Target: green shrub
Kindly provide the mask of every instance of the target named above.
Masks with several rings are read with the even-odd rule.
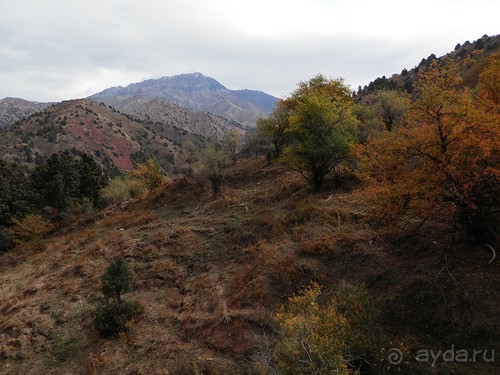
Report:
[[[127,331],[127,323],[141,314],[142,310],[142,306],[138,302],[123,301],[119,303],[103,303],[96,309],[94,320],[94,325],[103,337],[109,338],[117,336],[119,333]]]
[[[121,256],[115,256],[101,278],[102,288],[102,292],[107,301],[111,300],[117,303],[121,303],[121,294],[129,291],[130,289],[132,278],[132,274],[127,264]]]
[[[0,253],[4,252],[11,249],[14,246],[10,235],[9,234],[9,233],[0,227]]]
[[[138,302],[123,301],[120,295],[130,290],[132,279],[132,274],[125,260],[119,256],[115,256],[101,278],[102,288],[102,292],[104,296],[104,300],[98,307],[95,312],[94,319],[94,325],[103,337],[116,337],[119,333],[127,331],[127,323],[142,313],[142,307]]]

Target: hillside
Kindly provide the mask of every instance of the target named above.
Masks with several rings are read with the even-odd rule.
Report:
[[[394,74],[390,77],[379,77],[362,88],[360,86],[355,97],[357,101],[371,102],[373,99],[373,93],[378,90],[399,90],[406,91],[410,93],[413,91],[413,85],[420,69],[427,69],[433,60],[443,60],[449,58],[457,62],[463,62],[467,59],[473,59],[470,63],[466,64],[465,71],[463,72],[464,82],[467,86],[474,88],[477,84],[480,72],[484,69],[488,56],[500,50],[500,35],[490,36],[484,35],[484,36],[472,42],[466,41],[462,44],[458,43],[455,47],[453,51],[438,57],[434,53],[422,59],[416,66],[410,69],[404,69],[400,74]]]
[[[114,108],[138,120],[145,125],[149,127],[159,134],[171,139],[173,139],[182,144],[183,140],[181,136],[185,136],[188,134],[195,137],[200,136],[207,139],[217,140],[221,140],[227,131],[234,130],[243,133],[242,125],[234,121],[227,120],[226,118],[206,112],[198,112],[189,110],[185,108],[162,99],[145,100],[139,97],[133,97],[125,101],[115,104]]]
[[[50,105],[50,103],[43,103],[28,101],[23,99],[6,97],[8,98],[0,99],[0,129],[11,125],[27,117],[36,112],[44,109]]]
[[[377,320],[395,346],[402,343],[413,351],[424,348],[497,348],[499,315],[496,297],[499,283],[498,262],[488,264],[490,253],[441,236],[439,223],[432,223],[418,233],[396,234],[372,224],[361,194],[362,186],[354,180],[345,181],[343,190],[312,195],[299,176],[278,164],[267,165],[263,159],[243,160],[229,171],[221,196],[214,199],[207,187],[185,179],[170,181],[144,200],[129,204],[123,213],[110,209],[79,217],[64,225],[38,246],[25,245],[0,255],[0,371],[5,374],[74,373],[170,374],[213,373],[249,374],[272,371],[272,346],[278,337],[273,316],[288,297],[313,280],[324,286],[324,296],[331,295],[342,280],[356,284],[365,283],[377,306]],[[129,332],[114,340],[101,340],[92,326],[93,313],[101,297],[100,278],[111,257],[122,254],[133,270],[133,290],[124,298],[139,301],[144,308],[144,314],[129,326]],[[476,374],[494,374],[499,369],[490,363],[459,364],[440,361],[434,366],[407,358],[410,364],[403,364],[403,373]],[[394,366],[390,372],[399,373]]]
[[[139,83],[134,83],[127,86],[110,88],[89,97],[91,99],[101,101],[116,108],[125,113],[133,115],[136,110],[133,105],[129,109],[128,102],[133,104],[139,100],[145,100],[162,99],[197,112],[209,112],[239,123],[247,127],[254,127],[256,119],[263,117],[270,113],[273,108],[277,98],[262,92],[253,90],[232,90],[228,89],[214,79],[199,73],[193,73],[147,80]]]
[[[51,106],[12,126],[1,131],[0,136],[0,154],[3,158],[13,160],[21,163],[33,164],[54,153],[61,151],[74,149],[89,152],[105,167],[110,171],[129,171],[133,169],[136,162],[144,162],[146,155],[152,155],[162,162],[167,170],[171,172],[172,163],[179,153],[180,148],[171,141],[103,104],[85,99],[62,102]]]

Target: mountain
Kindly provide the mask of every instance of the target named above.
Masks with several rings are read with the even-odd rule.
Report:
[[[134,83],[127,86],[110,88],[89,97],[90,99],[101,101],[126,113],[134,111],[128,108],[126,103],[132,99],[143,100],[162,99],[194,111],[209,112],[239,123],[248,127],[253,127],[257,119],[270,113],[278,99],[261,91],[249,90],[232,90],[228,89],[214,79],[199,73],[192,73],[147,80],[139,83]]]
[[[119,103],[115,103],[114,108],[126,114],[132,118],[144,124],[160,134],[175,140],[180,143],[184,143],[178,137],[179,133],[186,135],[187,133],[209,139],[222,139],[225,133],[230,130],[235,130],[241,133],[244,132],[242,125],[237,122],[229,120],[223,117],[207,112],[202,112],[192,111],[185,108],[162,99],[157,99],[147,100],[140,97],[133,97]]]
[[[0,100],[0,128],[4,128],[13,124],[20,120],[21,120],[36,112],[44,109],[51,105],[51,103],[42,103],[30,101],[18,98],[7,97]]]
[[[107,169],[111,172],[132,170],[136,162],[143,162],[149,154],[161,161],[168,173],[172,172],[173,164],[180,152],[180,147],[170,140],[136,121],[101,103],[85,99],[62,101],[34,114],[28,118],[0,131],[0,155],[4,158],[22,163],[33,164],[54,153],[66,150],[73,150],[89,152]]]

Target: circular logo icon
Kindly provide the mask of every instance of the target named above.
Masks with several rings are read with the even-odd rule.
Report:
[[[401,364],[404,358],[403,359],[403,355],[402,351],[396,348],[393,348],[389,350],[387,356],[388,362],[392,365],[397,365]]]

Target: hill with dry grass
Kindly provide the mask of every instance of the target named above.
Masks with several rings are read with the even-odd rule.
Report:
[[[2,130],[0,140],[0,155],[7,160],[12,160],[22,164],[32,165],[57,152],[74,149],[90,153],[105,167],[111,171],[131,171],[134,167],[135,163],[144,161],[147,155],[153,156],[164,162],[167,171],[169,167],[166,162],[175,160],[180,151],[180,145],[148,128],[134,120],[103,104],[85,99],[60,102],[34,114],[27,119],[7,128]]]
[[[112,208],[74,217],[59,225],[55,232],[38,244],[22,244],[0,256],[0,372],[7,374],[89,374],[188,374],[192,373],[235,374],[274,373],[273,346],[280,337],[273,316],[290,296],[312,280],[322,285],[325,298],[333,294],[340,283],[365,284],[377,307],[376,320],[382,327],[390,345],[407,347],[410,352],[430,348],[446,350],[451,347],[473,349],[498,348],[498,261],[487,264],[492,255],[486,249],[474,247],[449,234],[445,224],[430,222],[418,228],[385,228],[378,225],[363,197],[363,185],[353,177],[345,177],[341,186],[328,186],[322,194],[313,194],[297,174],[277,163],[268,164],[261,158],[241,161],[228,170],[221,196],[213,197],[206,182],[184,178],[169,181],[142,200],[130,203],[123,212]],[[133,289],[124,298],[140,302],[144,309],[142,316],[129,324],[129,331],[113,340],[101,339],[92,324],[93,314],[101,298],[100,277],[114,255],[122,255],[134,273]],[[489,363],[419,363],[409,355],[402,368],[388,366],[386,373],[495,374],[499,367]]]

